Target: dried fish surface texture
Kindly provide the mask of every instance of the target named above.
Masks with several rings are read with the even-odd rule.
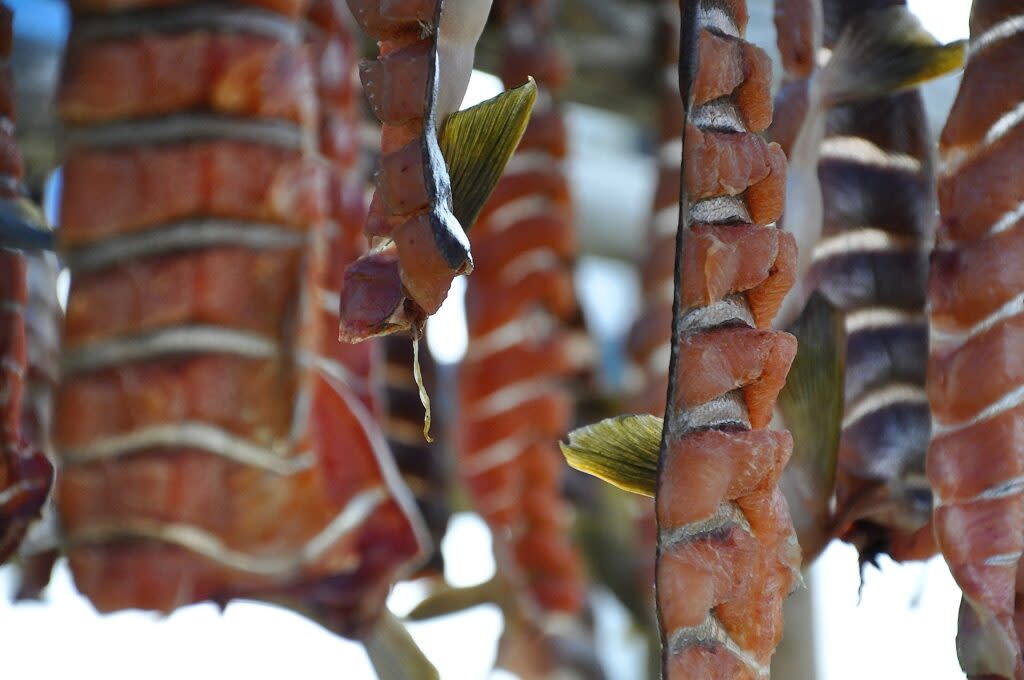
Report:
[[[490,0],[415,0],[401,4],[376,0],[349,0],[349,8],[365,33],[379,41],[380,56],[359,66],[368,103],[382,124],[381,157],[365,229],[373,251],[349,268],[341,291],[340,339],[351,342],[399,331],[411,331],[418,339],[426,318],[440,309],[454,277],[471,272],[474,266],[467,236],[452,204],[452,183],[438,137],[450,114],[457,111],[468,86],[476,44],[490,11]]]
[[[796,349],[795,338],[769,326],[795,274],[795,247],[791,236],[776,229],[785,169],[779,146],[766,144],[757,134],[770,122],[771,101],[765,71],[771,64],[743,39],[747,16],[745,2],[685,2],[681,11],[680,88],[684,110],[681,218],[676,250],[681,278],[676,281],[668,397],[657,484],[658,555],[655,591],[663,641],[663,677],[672,680],[687,678],[767,678],[771,656],[782,634],[782,601],[799,580],[800,553],[778,480],[793,445],[789,433],[765,430]],[[750,54],[741,79],[728,76],[737,55]],[[728,123],[720,123],[709,107],[721,110]],[[722,49],[705,49],[707,42],[723,41]]]
[[[53,467],[46,454],[45,425],[49,382],[52,378],[52,353],[55,325],[47,325],[38,300],[45,285],[45,272],[39,271],[39,262],[50,262],[44,255],[21,250],[43,235],[41,220],[28,218],[22,180],[23,163],[15,136],[13,77],[8,61],[11,51],[13,13],[0,2],[0,170],[0,565],[10,558],[18,548],[31,524],[39,518],[49,493],[53,477]]]
[[[372,348],[339,347],[335,339],[337,299],[328,294],[359,250],[354,235],[363,213],[361,185],[355,173],[354,48],[342,7],[323,2],[264,1],[226,4],[187,2],[74,2],[70,50],[58,103],[68,131],[61,237],[72,271],[60,385],[56,400],[55,444],[64,468],[58,489],[60,519],[76,584],[101,612],[133,608],[167,611],[205,599],[221,603],[240,596],[297,602],[338,633],[360,637],[374,624],[392,581],[411,570],[424,553],[425,532],[373,417]]]
[[[1021,360],[1024,344],[1024,280],[1019,276],[1024,255],[1024,216],[1020,161],[1024,146],[1021,122],[1024,92],[1019,76],[1019,55],[1024,54],[1024,2],[975,1],[972,11],[969,56],[961,87],[940,139],[939,205],[941,215],[928,286],[930,337],[927,389],[933,421],[926,471],[936,500],[933,518],[936,540],[963,594],[956,647],[961,665],[970,678],[1024,678],[1021,648],[1023,625],[1020,561],[1024,545],[1024,452],[1019,435],[1024,427],[1024,371]]]
[[[518,607],[533,626],[542,626],[551,614],[578,614],[583,606],[586,592],[581,558],[571,540],[571,510],[561,492],[563,465],[556,441],[572,426],[574,409],[569,380],[579,369],[581,355],[567,323],[578,310],[571,278],[576,242],[566,168],[567,130],[559,93],[568,76],[568,60],[555,39],[553,4],[531,0],[507,0],[501,3],[502,35],[501,77],[507,87],[518,87],[535,75],[541,95],[530,123],[490,201],[484,207],[473,233],[476,269],[469,278],[466,299],[469,347],[458,374],[460,407],[458,467],[474,505],[493,530],[498,570],[514,591]],[[530,661],[503,651],[498,661],[525,677],[547,676],[557,669],[508,666]],[[502,645],[506,647],[516,632],[509,625]]]

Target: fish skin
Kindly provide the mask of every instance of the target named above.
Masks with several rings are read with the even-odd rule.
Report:
[[[1018,432],[1024,420],[1024,411],[1011,400],[987,416],[985,411],[1024,380],[1017,368],[1022,314],[1012,311],[986,322],[986,312],[1024,292],[1012,273],[997,275],[992,267],[1010,266],[1020,255],[1019,226],[1010,221],[1003,232],[992,232],[993,224],[1017,203],[1012,159],[1021,143],[1020,125],[1010,126],[1002,136],[991,132],[994,122],[1017,106],[1021,90],[1010,82],[1014,66],[1004,59],[1022,49],[1021,33],[1012,33],[984,47],[980,41],[984,33],[1009,17],[1024,14],[1024,3],[977,1],[971,10],[971,55],[953,109],[940,138],[941,175],[939,181],[940,226],[937,233],[930,284],[932,345],[928,368],[928,395],[936,427],[927,460],[927,475],[936,495],[933,523],[937,543],[963,593],[957,639],[958,657],[967,677],[1024,678],[1020,625],[1021,575],[1019,555],[1024,548],[1024,491],[1019,484],[1021,460]]]
[[[809,217],[790,206],[784,221],[799,232],[801,222],[821,220],[820,247],[806,247],[802,235],[797,239],[807,259],[802,292],[817,291],[863,326],[849,329],[846,380],[846,413],[853,413],[885,390],[900,388],[908,395],[883,405],[867,417],[846,424],[840,445],[836,490],[837,506],[830,525],[821,528],[830,535],[836,532],[859,547],[863,562],[871,562],[879,551],[900,560],[927,557],[927,491],[906,480],[921,476],[929,433],[929,411],[922,406],[927,340],[924,313],[928,271],[926,251],[935,234],[934,159],[920,96],[915,90],[843,103],[828,110],[812,155],[797,148],[799,127],[779,116],[771,135],[792,154],[791,178],[798,184],[818,182],[821,215]],[[801,16],[823,22],[817,30],[800,31],[796,26],[779,40],[802,36],[806,52],[816,52],[815,43],[834,49],[877,11],[899,12],[903,2],[887,0],[865,3],[825,0],[818,18],[804,6]],[[820,115],[814,86],[829,66],[812,71],[796,63],[801,72],[781,88],[776,107],[801,120]],[[796,307],[790,299],[783,305],[782,317],[790,319]],[[793,204],[809,205],[795,191],[788,195]],[[807,173],[806,159],[813,155],[813,175]],[[858,240],[866,226],[873,232]]]

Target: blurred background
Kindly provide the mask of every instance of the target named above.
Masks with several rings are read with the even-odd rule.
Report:
[[[61,564],[43,601],[12,604],[9,597],[0,597],[0,635],[5,678],[83,678],[280,677],[367,679],[375,677],[361,646],[342,641],[299,616],[264,605],[232,602],[223,612],[212,605],[193,606],[166,617],[130,612],[101,617],[76,593],[65,565]],[[656,172],[653,133],[648,129],[649,111],[632,101],[635,92],[595,92],[584,85],[568,95],[579,102],[568,105],[571,142],[569,167],[583,252],[576,274],[577,291],[601,348],[603,387],[612,393],[622,380],[624,339],[639,307],[640,287],[635,263],[642,256]],[[835,542],[811,569],[802,605],[810,620],[806,635],[786,642],[812,657],[818,680],[919,677],[940,680],[961,678],[954,649],[959,592],[940,557],[926,563],[894,564],[886,558],[860,575],[855,549]],[[57,150],[52,99],[69,22],[66,9],[59,0],[5,0],[15,11],[14,67],[18,74],[19,132],[31,168],[52,168]],[[474,680],[488,676],[503,625],[496,607],[486,605],[434,621],[410,625],[412,634],[446,680]],[[454,585],[472,585],[489,579],[494,570],[486,525],[473,514],[462,512],[454,517],[443,545],[447,580]],[[613,679],[640,678],[645,655],[639,638],[630,638],[629,617],[613,597],[598,590],[591,594],[598,621],[598,646]],[[441,364],[458,362],[467,347],[462,304],[463,283],[459,280],[442,312],[431,320],[428,339],[431,350]],[[970,0],[910,0],[909,6],[942,42],[966,37]],[[589,41],[580,53],[592,69],[599,69],[602,58],[628,64],[647,34],[638,22],[613,39]],[[926,85],[925,97],[933,133],[940,129],[958,86],[956,76]],[[750,39],[773,53],[775,44],[771,0],[750,0]],[[389,603],[397,615],[407,612],[424,594],[416,584],[399,584]],[[467,100],[479,101],[498,92],[498,80],[482,71],[475,74]],[[9,592],[13,583],[10,569],[0,569],[0,592]],[[53,207],[60,182],[49,182],[46,203]],[[579,2],[581,13],[600,1]]]

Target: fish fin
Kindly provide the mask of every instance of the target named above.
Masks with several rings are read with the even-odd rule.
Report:
[[[42,212],[36,205],[26,198],[13,200],[0,200],[0,248],[27,250],[51,250],[55,248],[54,235]]]
[[[449,115],[440,139],[440,148],[447,164],[451,183],[453,213],[465,231],[469,231],[495,187],[526,129],[537,95],[537,84],[531,77],[527,83],[467,109]]]
[[[844,390],[846,347],[845,319],[843,313],[819,293],[813,293],[800,316],[787,330],[798,338],[798,348],[786,384],[779,395],[778,404],[786,426],[794,438],[794,451],[784,474],[783,485],[794,513],[806,525],[805,532],[812,536],[817,532],[821,533],[818,541],[800,536],[801,543],[816,544],[827,540],[830,499],[833,493],[844,406]]]
[[[363,642],[368,656],[380,680],[441,680],[438,672],[415,642],[403,624],[389,612],[385,610],[374,629]]]
[[[821,82],[825,104],[829,106],[876,98],[908,89],[961,68],[965,59],[967,43],[964,39],[943,45],[925,30],[915,15],[903,5],[880,10],[865,12],[846,25],[822,74]]]
[[[406,616],[407,620],[416,622],[431,619],[456,613],[484,604],[497,604],[501,598],[500,586],[495,578],[485,582],[471,586],[463,587],[444,587],[430,594],[421,602]]]
[[[599,478],[613,485],[630,492],[653,497],[656,491],[659,453],[662,434],[662,418],[651,415],[622,415],[571,431],[568,444],[559,442],[563,454],[571,467]]]

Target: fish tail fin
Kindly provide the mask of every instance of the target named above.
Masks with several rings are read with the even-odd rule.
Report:
[[[469,231],[496,185],[525,131],[537,96],[537,85],[531,77],[527,83],[474,106],[454,113],[448,117],[438,143],[447,164],[451,182],[452,200],[452,211],[465,232]]]
[[[876,98],[908,89],[961,68],[964,62],[967,43],[963,40],[943,44],[925,30],[915,15],[903,5],[882,10],[864,12],[846,25],[822,74],[823,99],[830,106]]]
[[[662,433],[662,418],[651,415],[625,415],[608,419],[570,432],[568,444],[560,443],[563,454],[571,467],[599,478],[629,492],[654,497],[657,485],[658,460]]]

